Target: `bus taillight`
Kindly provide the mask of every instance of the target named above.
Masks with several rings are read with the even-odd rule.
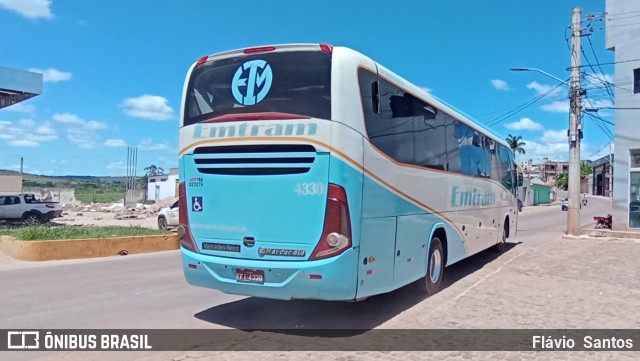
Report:
[[[194,252],[199,253],[198,249],[196,245],[190,230],[188,217],[188,213],[186,191],[184,182],[179,182],[179,198],[178,202],[179,212],[179,226],[177,227],[177,231],[180,241],[181,246],[186,248]]]
[[[342,253],[352,246],[351,235],[350,218],[347,198],[344,188],[334,184],[329,184],[327,202],[323,232],[318,244],[309,259],[316,260],[335,256]]]
[[[333,46],[328,44],[320,44],[320,49],[326,53],[331,54],[332,54],[333,50]]]
[[[276,47],[272,46],[266,46],[264,47],[260,47],[250,48],[244,49],[243,53],[248,54],[262,52],[267,52],[276,50]]]
[[[203,64],[208,60],[208,56],[203,56],[205,57],[202,57],[196,62],[195,67],[199,66]]]

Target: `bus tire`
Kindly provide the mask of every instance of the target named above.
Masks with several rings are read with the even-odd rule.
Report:
[[[431,239],[427,261],[427,271],[425,276],[416,282],[418,290],[423,294],[430,295],[437,293],[441,288],[444,271],[445,261],[443,248],[441,240],[436,235]]]
[[[502,253],[506,251],[507,249],[507,245],[506,243],[508,231],[508,225],[506,222],[503,228],[500,242],[496,244],[492,247],[493,251],[497,252],[498,253]]]

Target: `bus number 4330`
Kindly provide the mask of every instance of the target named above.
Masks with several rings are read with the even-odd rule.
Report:
[[[297,183],[293,191],[298,195],[304,196],[309,195],[319,195],[324,194],[325,188],[323,184],[319,182],[317,183]]]

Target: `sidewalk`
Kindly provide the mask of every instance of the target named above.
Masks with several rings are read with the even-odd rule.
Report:
[[[480,266],[475,271],[468,273],[469,264],[460,267],[455,265],[447,269],[450,277],[458,278],[441,292],[414,305],[376,327],[376,329],[469,328],[543,329],[586,328],[590,329],[613,328],[640,329],[640,280],[637,262],[640,257],[640,243],[626,240],[564,239],[559,235],[540,242],[519,244],[493,261]],[[494,352],[361,352],[166,352],[143,358],[144,361],[217,360],[296,360],[301,359],[326,360],[409,360],[440,359],[445,360],[492,359],[501,360],[546,359],[562,360],[587,359],[634,360],[640,358],[640,352]],[[488,255],[481,254],[471,258],[468,263],[482,263]],[[365,301],[376,303],[376,298]],[[362,308],[371,306],[363,303]]]

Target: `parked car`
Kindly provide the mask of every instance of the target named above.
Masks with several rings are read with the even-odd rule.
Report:
[[[159,212],[158,217],[158,228],[162,230],[166,230],[170,227],[174,227],[178,226],[179,222],[179,214],[178,201],[177,201],[169,207],[162,208]]]
[[[39,200],[32,194],[4,195],[0,193],[0,220],[4,220],[8,222],[15,221],[26,221],[44,223],[49,221],[54,218],[62,216],[62,209],[58,202],[43,202]]]
[[[568,210],[569,202],[568,198],[565,198],[562,202],[562,211],[566,211]]]
[[[518,212],[522,212],[523,203],[522,202],[518,197],[517,202],[517,206]]]

